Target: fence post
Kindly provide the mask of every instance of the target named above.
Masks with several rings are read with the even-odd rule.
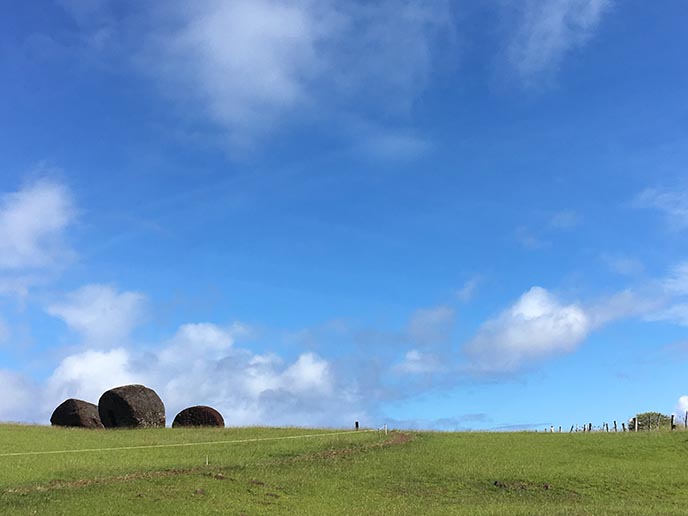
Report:
[[[634,430],[636,432],[638,432],[638,418],[636,417],[633,418]]]
[[[588,432],[592,432],[592,423],[589,423],[588,426]]]
[[[675,423],[675,417],[672,413],[671,418],[671,429],[672,431],[676,428]]]
[[[355,421],[355,430],[359,430],[359,422],[357,421]]]
[[[625,432],[626,432],[626,423],[624,422],[622,422],[622,431]]]
[[[617,422],[615,419],[613,423],[614,432],[617,432],[618,431]]]

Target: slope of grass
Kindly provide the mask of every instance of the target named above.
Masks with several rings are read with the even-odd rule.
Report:
[[[265,440],[252,442],[43,455],[1,456],[6,453],[258,439],[329,432],[298,429],[246,428],[241,429],[93,431],[9,425],[0,425],[0,514],[244,514],[403,514],[542,515],[688,514],[687,433],[589,434],[493,433],[359,433],[290,440]]]

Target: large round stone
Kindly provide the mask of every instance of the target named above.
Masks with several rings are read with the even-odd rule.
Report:
[[[51,424],[55,426],[91,428],[104,428],[99,415],[98,407],[94,404],[82,400],[70,398],[66,400],[57,407],[53,413],[50,419]]]
[[[107,428],[148,428],[165,426],[165,409],[162,401],[155,391],[142,385],[126,385],[109,390],[102,395],[98,404],[98,410],[103,425]]]
[[[172,425],[173,428],[178,427],[198,427],[203,426],[220,427],[224,427],[225,423],[222,415],[216,409],[206,406],[194,406],[182,410],[175,418]]]

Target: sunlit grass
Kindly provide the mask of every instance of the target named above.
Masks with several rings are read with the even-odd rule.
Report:
[[[525,515],[688,514],[687,433],[550,434],[538,433],[411,433],[408,442],[398,434],[360,433],[304,439],[64,454],[0,457],[0,514],[181,514],[408,514]],[[182,430],[88,431],[0,424],[0,453],[151,445],[247,439],[332,432],[302,429],[268,428]]]

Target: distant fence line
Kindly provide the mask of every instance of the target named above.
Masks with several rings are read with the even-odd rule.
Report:
[[[617,432],[625,432],[656,431],[665,428],[673,431],[678,429],[675,415],[667,416],[652,413],[651,415],[641,415],[642,417],[637,416],[629,419],[628,425],[624,422],[619,426],[616,420],[614,420],[611,427],[606,421],[599,426],[595,426],[591,423],[587,423],[582,425],[571,425],[568,433]],[[543,430],[547,433],[562,433],[562,425],[555,429],[554,424]],[[686,411],[682,421],[684,430],[688,430],[688,411]]]

